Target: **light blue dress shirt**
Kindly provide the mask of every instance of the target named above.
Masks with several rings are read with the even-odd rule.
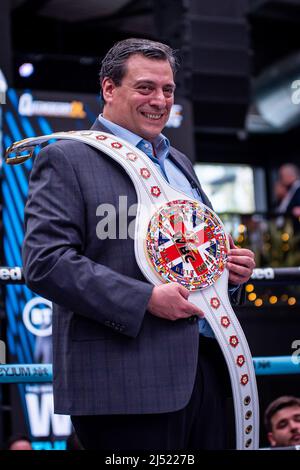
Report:
[[[106,119],[101,115],[99,115],[98,119],[106,128],[114,134],[122,138],[146,153],[159,169],[164,177],[169,183],[173,187],[182,191],[190,197],[202,202],[201,198],[196,189],[192,188],[190,183],[186,177],[181,171],[173,162],[169,157],[170,141],[162,134],[158,135],[152,144],[146,140],[126,129]],[[216,337],[208,323],[205,319],[199,319],[199,328],[200,334],[209,337]],[[156,156],[153,155],[153,148],[155,153]]]

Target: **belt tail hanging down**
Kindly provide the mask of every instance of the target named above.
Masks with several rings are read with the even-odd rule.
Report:
[[[233,392],[237,449],[257,449],[259,445],[259,407],[255,373],[252,357],[243,331],[231,306],[228,295],[228,271],[226,267],[229,245],[223,224],[215,213],[205,205],[192,199],[182,192],[171,187],[164,179],[150,158],[141,151],[124,140],[107,133],[96,131],[69,131],[33,138],[29,138],[15,143],[6,150],[6,163],[20,163],[31,157],[34,147],[53,139],[62,139],[79,141],[96,148],[118,162],[125,170],[133,182],[137,194],[138,204],[135,233],[135,254],[139,267],[147,279],[156,285],[166,282],[179,282],[191,291],[189,300],[203,310],[220,346],[227,364]],[[30,151],[29,155],[21,155],[26,150]]]

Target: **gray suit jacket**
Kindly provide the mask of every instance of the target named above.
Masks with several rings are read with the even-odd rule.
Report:
[[[96,234],[96,227],[101,219],[97,215],[97,207],[101,204],[111,204],[116,208],[117,222],[116,231],[118,235],[119,197],[127,195],[129,207],[136,202],[136,194],[130,179],[122,168],[110,158],[87,145],[72,141],[59,141],[44,148],[35,160],[31,174],[28,200],[25,210],[25,225],[26,231],[23,249],[24,274],[28,286],[37,293],[53,302],[53,359],[55,412],[76,415],[102,414],[156,413],[173,411],[183,408],[190,398],[196,373],[198,345],[198,325],[196,321],[181,320],[173,322],[151,315],[146,309],[153,287],[144,278],[137,265],[134,253],[134,243],[131,237],[99,240]],[[201,188],[188,158],[171,147],[171,156],[192,183],[199,188],[204,202],[210,204]],[[92,129],[106,131],[97,120]]]

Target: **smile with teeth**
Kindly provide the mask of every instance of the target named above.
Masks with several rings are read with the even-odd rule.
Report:
[[[154,120],[158,120],[164,115],[162,114],[157,114],[142,112],[142,113],[146,118]]]

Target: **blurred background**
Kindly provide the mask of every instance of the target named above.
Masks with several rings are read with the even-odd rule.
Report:
[[[236,310],[248,339],[253,356],[289,356],[300,346],[300,249],[300,212],[287,210],[287,204],[282,203],[286,195],[286,189],[280,190],[279,168],[286,163],[294,164],[294,184],[298,184],[300,105],[300,0],[68,0],[0,0],[0,126],[1,152],[16,140],[57,131],[89,128],[101,110],[98,76],[102,57],[116,41],[131,37],[139,37],[162,41],[177,49],[181,64],[177,79],[175,102],[165,133],[174,145],[191,158],[203,187],[227,228],[240,246],[250,248],[256,253],[257,271],[247,286],[247,303]],[[44,299],[38,298],[23,285],[11,283],[1,286],[0,321],[0,337],[6,344],[7,362],[16,364],[51,363],[51,304]],[[53,416],[51,384],[2,385],[0,397],[0,447],[12,433],[21,431],[29,435],[34,449],[64,449],[71,429],[68,417]],[[0,266],[22,266],[20,253],[23,236],[23,214],[32,162],[28,161],[23,166],[11,167],[1,163]],[[262,413],[270,401],[282,394],[300,395],[300,375],[257,376]],[[2,274],[2,279],[17,280],[17,271]],[[262,427],[261,446],[266,445],[265,431]]]

